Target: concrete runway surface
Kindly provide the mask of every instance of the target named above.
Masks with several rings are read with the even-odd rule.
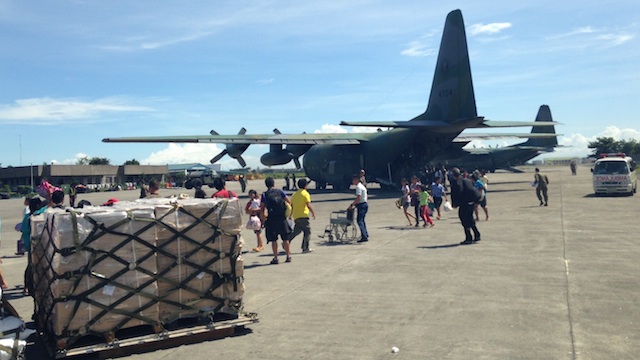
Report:
[[[313,254],[300,254],[301,235],[292,242],[293,262],[269,265],[272,255],[269,247],[260,253],[245,253],[245,311],[257,312],[261,322],[249,326],[250,332],[239,336],[129,356],[130,359],[296,359],[636,359],[640,353],[640,260],[639,220],[640,196],[594,197],[588,167],[579,167],[577,176],[571,176],[568,167],[541,167],[549,179],[549,207],[540,207],[531,184],[534,168],[526,166],[523,174],[501,173],[489,174],[489,222],[480,211],[482,242],[462,247],[463,234],[456,211],[445,213],[432,229],[408,227],[401,211],[393,204],[399,193],[385,193],[375,188],[370,189],[368,223],[370,242],[362,244],[333,245],[319,238],[328,223],[331,211],[345,209],[354,197],[353,191],[332,194],[312,190],[312,201],[318,217],[311,221]],[[21,285],[27,258],[13,256],[18,235],[12,228],[21,218],[22,200],[0,200],[0,216],[3,220],[2,243],[3,269],[11,286]],[[112,197],[124,200],[137,198],[138,191],[79,195],[79,199],[100,203]],[[25,320],[30,318],[33,301],[14,290],[10,292],[11,302]],[[247,250],[256,245],[255,235],[246,229],[243,233]],[[250,181],[247,189],[264,190],[263,181]],[[183,192],[192,195],[193,189],[160,190],[163,195]],[[228,189],[239,191],[238,183],[229,183]],[[31,350],[31,359],[42,358]]]

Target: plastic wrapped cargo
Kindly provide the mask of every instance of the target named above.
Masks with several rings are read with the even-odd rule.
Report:
[[[32,243],[37,319],[38,328],[47,334],[59,349],[71,346],[78,339],[88,334],[111,338],[118,330],[147,324],[161,332],[162,325],[184,317],[193,317],[221,313],[237,315],[242,309],[242,297],[244,293],[242,249],[243,241],[239,234],[242,228],[241,208],[236,200],[206,199],[171,201],[164,198],[132,202],[120,202],[114,207],[89,207],[81,209],[50,210],[32,220],[32,227],[38,235]]]

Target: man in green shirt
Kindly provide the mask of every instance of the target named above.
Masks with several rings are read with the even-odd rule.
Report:
[[[536,195],[540,202],[540,206],[548,206],[548,186],[549,181],[547,175],[541,174],[539,168],[535,168],[534,182],[536,186]]]

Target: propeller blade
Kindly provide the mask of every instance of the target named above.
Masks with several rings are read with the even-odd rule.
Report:
[[[220,160],[223,157],[228,153],[226,149],[225,149],[222,151],[210,160],[210,163],[213,164]]]
[[[279,135],[281,135],[281,132],[276,128],[273,129],[274,134]]]
[[[238,135],[245,135],[247,131],[243,126],[238,133]]]
[[[247,166],[247,165],[245,161],[242,157],[243,156],[238,156],[236,159],[243,169],[244,168]]]
[[[216,132],[216,131],[212,129],[210,132],[210,135],[218,135],[220,134]]]
[[[300,170],[302,168],[299,160],[297,157],[294,157],[293,160],[296,167],[296,169]]]

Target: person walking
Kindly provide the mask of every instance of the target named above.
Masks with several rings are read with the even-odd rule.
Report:
[[[359,175],[359,181],[367,188],[366,173],[364,169],[361,169]]]
[[[480,198],[480,193],[474,186],[472,179],[462,177],[460,169],[454,167],[452,170],[451,195],[452,206],[458,209],[459,218],[464,229],[465,239],[460,244],[465,245],[472,244],[481,240],[481,235],[476,225],[473,212],[474,212],[475,204],[479,202]]]
[[[287,172],[284,178],[285,180],[285,190],[290,190],[290,174],[288,173]]]
[[[420,197],[419,195],[420,191],[421,183],[416,175],[411,177],[410,192],[410,204],[414,207],[415,221],[415,227],[419,227],[419,219],[421,218],[420,207]]]
[[[72,182],[69,188],[69,199],[70,207],[74,208],[75,206],[76,197],[77,193],[77,187],[76,189],[77,184],[74,182]]]
[[[536,193],[537,197],[540,202],[540,206],[548,206],[548,187],[549,181],[547,175],[541,174],[539,168],[535,168],[534,183],[536,189]]]
[[[293,231],[288,239],[290,243],[298,234],[303,233],[303,238],[301,247],[303,254],[313,252],[313,250],[309,246],[311,231],[309,215],[311,215],[314,220],[315,218],[315,213],[311,205],[311,197],[307,189],[308,183],[306,179],[299,179],[297,183],[298,190],[293,194],[291,199],[292,203],[292,215],[295,223]]]
[[[144,179],[141,179],[139,183],[140,185],[140,193],[139,198],[142,199],[146,198],[147,194],[147,187]]]
[[[239,183],[241,187],[241,191],[244,193],[246,189],[246,180],[244,175],[242,174],[240,175],[239,176]]]
[[[290,250],[289,235],[291,231],[286,217],[287,203],[291,204],[290,200],[282,189],[275,188],[275,182],[273,178],[269,177],[265,179],[266,192],[262,194],[260,207],[261,223],[264,224],[267,242],[272,244],[273,258],[269,264],[279,264],[278,253],[278,235],[282,240],[282,246],[286,254],[286,258],[285,262],[291,262],[291,255]]]
[[[361,175],[357,174],[352,176],[352,184],[356,186],[355,193],[356,197],[349,207],[349,210],[353,209],[354,207],[357,208],[357,223],[360,229],[361,233],[361,237],[357,242],[367,242],[369,239],[369,235],[366,226],[365,218],[368,211],[368,193],[367,189],[363,183],[360,180]]]
[[[253,230],[256,235],[257,241],[257,246],[251,250],[254,252],[261,252],[264,247],[262,236],[262,225],[260,221],[260,216],[261,202],[256,190],[251,189],[249,192],[249,200],[245,207],[245,211],[250,217],[249,224],[251,224],[251,230]]]
[[[415,219],[415,217],[408,212],[408,209],[410,205],[411,199],[410,193],[411,193],[407,180],[404,177],[401,181],[402,198],[401,202],[402,204],[402,208],[406,218],[410,224],[407,225],[412,226],[412,222],[411,219]]]
[[[443,199],[447,202],[447,198],[445,188],[442,183],[443,177],[436,177],[435,182],[432,183],[431,188],[432,195],[434,203],[434,207],[437,213],[436,219],[441,220],[441,206],[443,203]]]
[[[420,211],[421,217],[423,221],[423,227],[427,227],[427,225],[434,226],[434,224],[429,214],[429,193],[426,185],[421,185],[419,193],[420,203]]]
[[[489,219],[489,209],[488,209],[486,196],[487,188],[482,178],[480,171],[476,170],[472,173],[471,177],[474,182],[474,186],[480,191],[481,195],[481,199],[474,209],[475,219],[477,221],[479,221],[479,212],[478,207],[482,207],[485,214],[485,220],[488,221]]]

